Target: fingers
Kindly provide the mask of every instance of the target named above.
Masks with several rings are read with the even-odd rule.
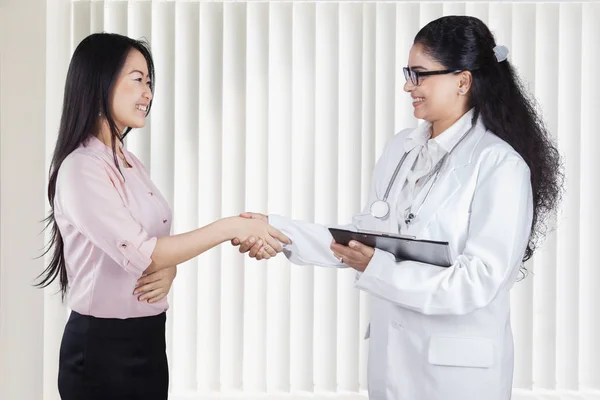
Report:
[[[255,244],[256,240],[254,237],[249,237],[247,240],[242,243],[239,249],[240,254],[241,253],[245,253],[249,251]]]
[[[168,293],[160,289],[157,289],[153,291],[142,296],[140,296],[140,301],[146,301],[149,303],[153,303],[158,301],[165,297]]]
[[[258,253],[256,257],[256,260],[267,260],[271,258],[271,255],[265,250],[268,246],[270,249],[270,246],[266,245],[267,246],[263,246],[263,247]],[[276,251],[275,254],[277,254]]]
[[[160,269],[159,271],[141,277],[136,283],[136,288],[138,288],[141,286],[156,282],[160,280],[162,277]]]
[[[351,241],[348,246],[346,246],[333,242],[330,246],[334,256],[343,263],[359,271],[364,271],[374,254],[374,248],[362,244],[355,241]]]
[[[335,252],[333,253],[335,258],[336,258],[342,262],[343,260],[343,256],[340,254]]]
[[[341,259],[344,263],[352,262],[357,259],[357,256],[362,258],[362,255],[354,250],[346,246],[336,243],[332,243],[330,246],[334,256],[339,260]]]
[[[268,216],[264,215],[264,214],[248,212],[243,212],[245,213],[240,214],[241,217],[251,219],[258,219],[263,221],[268,222]]]
[[[284,250],[280,241],[270,236],[267,236],[265,239],[266,245],[268,245],[272,248],[278,253]]]
[[[168,295],[167,294],[163,292],[157,296],[148,300],[149,303],[153,303],[157,302],[161,300]]]
[[[149,300],[154,299],[160,295],[160,294],[165,293],[162,288],[157,288],[155,289],[150,291],[138,297],[139,302],[140,301],[145,301]]]
[[[292,243],[290,239],[280,231],[277,229],[271,226],[270,225],[268,231],[271,236],[281,242],[281,243],[290,244]]]
[[[264,244],[262,240],[260,240],[250,249],[249,256],[258,260],[269,259],[277,255],[277,251],[276,251],[268,244]]]
[[[350,249],[346,246],[337,243],[333,243],[330,245],[330,249],[335,253],[343,255],[347,255],[347,252],[352,249]]]
[[[177,272],[176,266],[173,267],[165,268],[149,275],[144,276],[137,281],[133,293],[135,295],[145,295],[155,290],[160,290],[164,289],[168,293],[169,290]]]
[[[259,253],[262,249],[263,245],[263,240],[259,240],[250,250],[249,255],[250,257],[255,258]]]
[[[274,257],[276,256],[278,252],[269,245],[265,245],[263,248],[263,252],[266,252],[270,257]]]
[[[358,252],[362,254],[363,256],[371,258],[373,256],[374,250],[371,246],[367,246],[359,242],[353,240],[349,242],[349,247]]]
[[[231,244],[234,246],[238,246],[240,243],[239,239],[237,238],[235,238],[231,240]]]
[[[156,281],[155,282],[149,283],[141,286],[137,286],[134,291],[133,294],[135,295],[140,294],[144,294],[153,290],[160,288],[161,286],[160,282]]]

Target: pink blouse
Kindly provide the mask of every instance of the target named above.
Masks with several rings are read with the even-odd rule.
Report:
[[[121,165],[122,177],[114,163],[112,150],[94,136],[90,138],[68,156],[60,167],[57,179],[54,207],[54,215],[64,243],[64,256],[69,284],[68,304],[71,309],[85,315],[108,318],[124,318],[150,316],[159,314],[168,308],[167,298],[155,303],[140,302],[133,293],[136,282],[151,262],[151,255],[159,238],[170,234],[172,213],[168,204],[151,180],[144,166],[134,155],[123,148],[123,152],[132,169]]]

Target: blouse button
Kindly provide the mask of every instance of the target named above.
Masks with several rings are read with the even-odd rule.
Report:
[[[126,243],[122,243],[121,246],[122,248],[126,248],[127,246],[127,244]]]
[[[163,219],[163,223],[167,223],[167,219]]]
[[[153,192],[148,192],[150,196],[153,196],[154,195]]]

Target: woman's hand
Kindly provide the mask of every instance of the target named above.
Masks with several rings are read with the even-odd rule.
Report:
[[[165,268],[143,276],[138,280],[133,294],[139,296],[138,301],[146,301],[149,303],[153,303],[162,300],[169,292],[177,272],[177,266]]]
[[[359,242],[353,240],[349,242],[349,246],[345,246],[332,241],[330,248],[333,252],[335,257],[339,259],[340,261],[358,271],[363,272],[366,268],[373,256],[375,251],[374,248],[365,245]]]

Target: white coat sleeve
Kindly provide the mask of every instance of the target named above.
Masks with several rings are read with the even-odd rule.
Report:
[[[330,245],[333,239],[327,227],[317,224],[304,221],[295,220],[275,214],[269,214],[269,223],[287,236],[292,240],[292,244],[288,245],[284,245],[283,253],[292,263],[302,265],[313,265],[342,268],[347,266],[339,261],[333,254]],[[352,225],[336,226],[342,229],[352,229]]]
[[[531,230],[533,207],[529,168],[520,158],[512,157],[501,161],[480,176],[471,205],[471,214],[464,251],[457,258],[451,267],[445,268],[412,261],[396,261],[392,254],[377,249],[367,268],[354,285],[360,289],[398,305],[426,314],[465,314],[488,305],[501,290],[511,285],[520,266]]]

